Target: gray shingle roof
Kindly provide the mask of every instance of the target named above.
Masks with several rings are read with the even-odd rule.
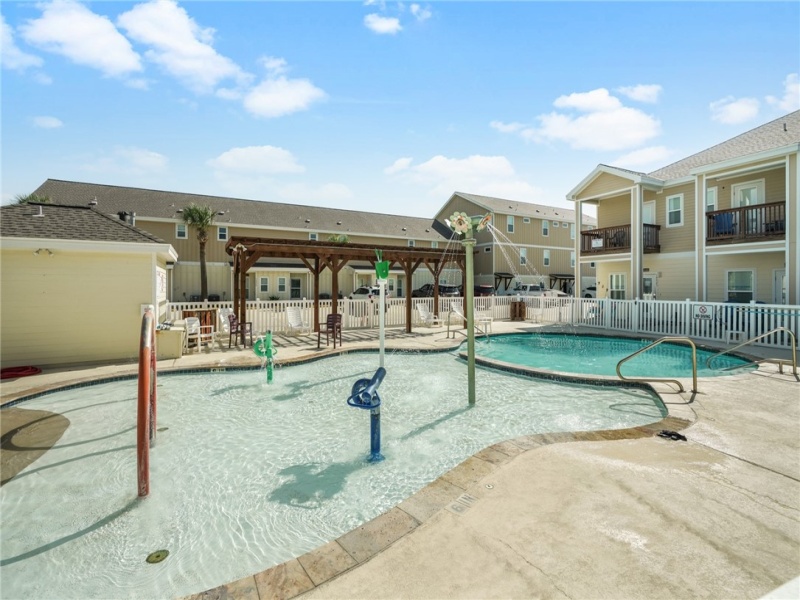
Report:
[[[76,182],[49,179],[33,193],[50,197],[53,203],[77,205],[85,205],[96,198],[98,210],[112,214],[117,214],[122,211],[135,212],[138,217],[177,219],[176,211],[193,203],[226,213],[216,217],[216,223],[222,225],[260,226],[290,229],[303,229],[325,233],[377,235],[384,235],[414,239],[442,240],[442,236],[434,229],[434,220],[414,217],[252,200]]]
[[[663,180],[676,179],[689,176],[692,169],[790,145],[800,143],[800,111],[796,111],[770,122],[662,168],[648,174],[649,176]]]
[[[53,240],[73,240],[90,241],[165,244],[164,241],[117,218],[102,213],[88,206],[78,206],[30,203],[9,205],[0,207],[0,238],[27,238]]]
[[[507,214],[544,219],[574,222],[575,218],[575,210],[516,201],[498,198],[458,192],[453,193],[467,200],[483,206],[495,213]],[[583,214],[583,225],[596,225],[596,218],[589,215]]]

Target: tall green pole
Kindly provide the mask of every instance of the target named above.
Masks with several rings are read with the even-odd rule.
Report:
[[[473,252],[476,242],[472,236],[462,241],[465,249],[465,259],[466,280],[464,293],[465,297],[467,324],[468,362],[468,399],[469,405],[474,405],[476,400],[475,381],[475,342],[474,319],[474,283]]]

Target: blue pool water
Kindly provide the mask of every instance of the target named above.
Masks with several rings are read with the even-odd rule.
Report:
[[[476,355],[519,365],[560,372],[609,376],[616,376],[616,367],[619,361],[651,343],[653,340],[562,334],[549,334],[533,333],[496,336],[489,341],[481,340],[476,346]],[[621,373],[627,377],[692,377],[691,347],[687,344],[663,343],[622,364]],[[706,369],[706,360],[715,353],[697,349],[698,376],[705,377],[731,374],[726,368],[748,365],[748,361],[731,355],[724,355],[713,360],[712,369]]]
[[[48,410],[69,419],[69,427],[50,450],[0,488],[0,509],[3,519],[0,570],[3,598],[47,599],[58,598],[174,598],[196,593],[262,570],[323,545],[393,507],[476,452],[496,442],[534,433],[628,428],[660,420],[667,412],[658,397],[644,389],[599,387],[535,380],[491,369],[477,369],[475,407],[467,405],[466,363],[452,354],[386,354],[386,376],[380,388],[383,463],[368,464],[370,414],[345,403],[356,380],[371,377],[379,365],[377,353],[352,354],[276,369],[272,385],[261,370],[158,376],[158,438],[150,456],[150,496],[136,499],[136,380],[115,381],[48,394],[2,410]],[[160,549],[170,550],[166,561],[147,564],[144,557]]]

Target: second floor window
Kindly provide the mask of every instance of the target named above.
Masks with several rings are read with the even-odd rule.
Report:
[[[217,229],[217,237],[218,241],[227,241],[228,237],[228,230],[227,226],[219,226]]]
[[[576,262],[575,251],[571,251],[570,258],[571,267],[575,268]]]
[[[717,187],[711,187],[706,190],[706,212],[709,212],[717,210]]]
[[[312,241],[318,241],[318,235],[316,232],[312,232],[310,233],[309,234],[309,240]]]
[[[683,206],[684,198],[682,193],[677,195],[668,197],[666,200],[667,212],[667,227],[683,226],[684,222],[683,212],[684,213]]]
[[[514,216],[508,214],[507,219],[507,232],[510,233],[514,233]]]
[[[415,240],[410,240],[412,239],[408,240],[408,247],[415,247]]]
[[[177,223],[176,226],[176,239],[188,239],[187,227],[185,223]]]
[[[430,247],[434,249],[438,248],[438,241],[432,241]]]
[[[570,225],[570,239],[574,240],[575,238],[575,224],[573,223],[571,224]]]
[[[543,252],[543,266],[548,267],[546,266],[550,266],[550,250],[546,248]]]
[[[542,223],[542,235],[545,236],[549,236],[549,227],[550,225],[548,220],[543,220]]]
[[[520,265],[523,266],[527,264],[527,249],[525,248],[520,248],[520,256],[519,254],[520,261]]]

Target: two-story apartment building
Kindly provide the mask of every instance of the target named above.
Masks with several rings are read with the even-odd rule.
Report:
[[[511,289],[513,279],[525,283],[543,283],[547,288],[554,287],[573,294],[573,288],[594,284],[595,268],[591,261],[583,263],[578,273],[575,241],[578,237],[574,210],[459,192],[455,192],[436,214],[436,220],[443,221],[456,212],[463,212],[470,216],[491,214],[490,228],[475,234],[476,244],[474,267],[476,284],[492,284],[500,294]],[[581,231],[593,228],[597,222],[593,216],[583,214]],[[573,285],[577,275],[578,286]]]
[[[574,244],[580,266],[595,263],[597,271],[597,297],[628,299],[654,297],[671,300],[800,303],[800,201],[798,153],[800,149],[800,112],[799,110],[648,174],[600,164],[566,196],[575,202],[578,217],[587,205],[597,206],[597,229],[582,232]]]

